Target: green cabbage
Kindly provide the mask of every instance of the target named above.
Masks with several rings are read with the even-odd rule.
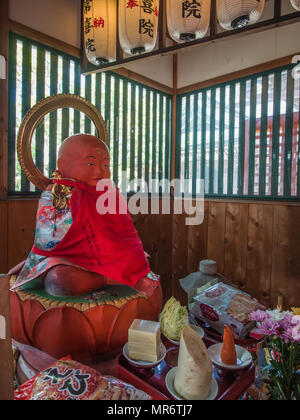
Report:
[[[188,311],[185,306],[181,306],[179,302],[172,296],[166,303],[161,313],[159,318],[161,331],[163,335],[175,341],[180,341],[181,332],[185,326],[189,325],[188,316]]]

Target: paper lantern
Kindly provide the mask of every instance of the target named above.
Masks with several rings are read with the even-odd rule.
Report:
[[[300,11],[300,0],[291,0],[291,3],[294,8],[298,11]]]
[[[116,60],[116,39],[117,17],[117,4],[116,0],[83,0],[83,28],[85,49],[87,58],[92,64],[97,65],[105,64]]]
[[[229,30],[242,28],[250,24],[256,23],[260,18],[264,10],[265,0],[217,0],[217,15],[219,23],[224,29]]]
[[[180,43],[191,41],[204,37],[208,30],[210,21],[211,0],[199,0],[195,1],[175,0],[167,0],[167,21],[169,33],[173,40]]]
[[[129,55],[135,55],[150,52],[154,49],[157,39],[159,8],[159,0],[119,0],[119,36],[121,48]]]

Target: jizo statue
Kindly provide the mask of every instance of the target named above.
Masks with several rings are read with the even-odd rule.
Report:
[[[52,184],[42,193],[37,214],[35,243],[27,260],[9,273],[19,274],[13,289],[32,283],[34,288],[38,282],[53,296],[76,296],[85,294],[109,284],[126,284],[149,295],[160,285],[157,277],[151,273],[142,245],[126,207],[126,214],[122,213],[101,215],[96,210],[97,199],[105,192],[96,191],[98,181],[110,178],[110,156],[108,148],[102,140],[91,135],[78,134],[67,138],[61,145],[58,156],[57,167]],[[119,207],[124,206],[124,199],[116,188],[111,187],[111,192],[116,194]]]

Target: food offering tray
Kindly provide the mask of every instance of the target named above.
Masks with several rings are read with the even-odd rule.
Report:
[[[177,365],[178,354],[179,348],[171,343],[162,336],[162,340],[167,348],[167,353],[165,358],[160,365],[152,369],[143,369],[132,366],[123,355],[120,356],[118,362],[119,366],[123,368],[123,372],[127,372],[131,374],[131,380],[135,377],[140,379],[156,390],[167,399],[174,399],[168,391],[165,382],[165,377],[170,369]],[[216,400],[240,400],[254,382],[255,378],[255,368],[254,363],[244,370],[233,372],[223,372],[214,367],[213,375],[217,382],[219,391]],[[203,340],[208,347],[218,342],[206,336]]]

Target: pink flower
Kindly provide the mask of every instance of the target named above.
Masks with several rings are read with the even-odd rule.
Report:
[[[249,320],[258,322],[262,322],[267,319],[271,319],[270,315],[265,311],[258,310],[256,311],[251,313],[249,317]]]
[[[271,319],[265,319],[258,328],[256,333],[269,337],[273,335],[278,335],[279,323]]]

